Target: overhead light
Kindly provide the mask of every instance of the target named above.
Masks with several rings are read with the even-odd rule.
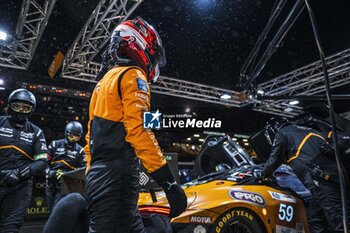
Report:
[[[5,41],[7,40],[7,36],[8,36],[6,32],[2,31],[0,31],[0,40]]]
[[[249,146],[249,143],[244,143],[245,146]]]
[[[231,99],[231,95],[227,94],[224,94],[220,96],[220,98],[226,100]]]
[[[204,142],[204,139],[200,138],[199,140],[200,142]]]
[[[185,110],[186,113],[189,113],[191,110],[188,106]]]
[[[196,146],[195,145],[191,145],[191,149],[194,150],[196,149]]]
[[[248,142],[248,139],[243,139],[243,142]]]
[[[3,85],[4,84],[4,80],[2,79],[0,79],[0,85]]]
[[[232,138],[233,141],[237,141],[237,138]]]
[[[294,101],[290,101],[289,104],[291,105],[295,105],[299,104],[299,101],[297,100],[292,100]]]
[[[5,87],[0,87],[0,90],[5,90]]]
[[[259,89],[258,91],[257,89],[257,94],[263,95],[265,92],[263,90]]]
[[[198,137],[197,138],[201,136],[198,134],[194,134],[194,137]]]
[[[284,111],[287,112],[292,112],[294,110],[292,108],[288,107],[289,108],[285,108]]]
[[[189,141],[192,139],[190,137],[186,139]]]

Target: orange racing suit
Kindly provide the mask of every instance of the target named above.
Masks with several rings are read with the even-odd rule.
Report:
[[[88,132],[86,136],[87,145],[84,149],[87,156],[88,170],[94,160],[113,159],[118,159],[118,152],[124,151],[131,147],[134,152],[130,156],[136,155],[142,162],[148,172],[152,172],[163,166],[166,162],[158,144],[152,131],[148,129],[143,129],[143,112],[150,110],[150,92],[145,73],[137,67],[116,67],[108,72],[100,82],[96,86],[91,99],[89,113],[90,120],[88,126]],[[124,73],[122,78],[120,80],[121,73]]]
[[[117,66],[106,73],[96,86],[90,102],[88,132],[86,136],[87,145],[84,149],[87,156],[87,164],[86,193],[87,205],[90,216],[90,226],[89,233],[97,232],[101,233],[108,232],[144,232],[141,219],[137,211],[138,189],[139,181],[138,158],[150,173],[157,170],[166,164],[166,161],[152,131],[143,127],[143,113],[150,110],[150,91],[144,71],[134,66]]]

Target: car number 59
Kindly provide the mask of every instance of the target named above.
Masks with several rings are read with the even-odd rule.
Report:
[[[279,209],[279,213],[278,215],[280,220],[284,221],[291,222],[291,221],[293,218],[294,213],[294,209],[293,206],[288,205],[281,203]]]

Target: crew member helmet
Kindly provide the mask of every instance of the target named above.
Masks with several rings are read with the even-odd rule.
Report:
[[[267,140],[270,145],[272,145],[275,139],[275,136],[278,131],[289,122],[287,118],[283,117],[273,117],[267,122],[264,129],[264,133]]]
[[[71,121],[66,125],[65,132],[65,136],[69,143],[70,142],[78,142],[80,139],[83,133],[83,129],[82,124],[76,121]]]
[[[26,89],[19,89],[15,90],[9,95],[7,103],[8,105],[8,113],[12,118],[16,124],[23,124],[26,122],[33,112],[36,106],[36,99],[33,93],[32,93]]]

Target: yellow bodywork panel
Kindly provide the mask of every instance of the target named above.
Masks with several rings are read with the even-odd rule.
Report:
[[[282,232],[282,229],[294,229],[296,233],[303,232],[309,232],[304,204],[303,201],[289,193],[266,186],[262,185],[237,185],[237,183],[225,180],[217,180],[190,186],[183,186],[185,192],[188,198],[188,206],[186,211],[176,218],[172,219],[172,223],[187,223],[191,224],[195,221],[208,224],[220,224],[220,221],[225,221],[225,219],[237,216],[245,217],[249,219],[255,218],[259,218],[261,222],[269,233],[276,232]],[[157,202],[153,202],[149,193],[140,193],[138,204],[141,206],[169,206],[165,196],[164,192],[156,192]],[[254,213],[253,215],[243,210],[247,209]],[[224,212],[227,216],[223,216]]]

